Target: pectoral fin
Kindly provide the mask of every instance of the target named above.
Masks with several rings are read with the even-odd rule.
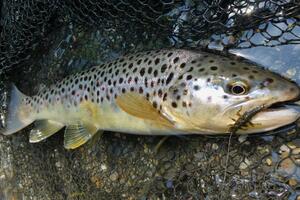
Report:
[[[35,128],[31,130],[29,138],[30,143],[36,143],[41,141],[49,137],[57,132],[65,126],[61,123],[51,120],[40,120],[33,123],[35,124]]]
[[[116,99],[116,102],[121,109],[129,114],[139,118],[150,120],[158,124],[169,127],[173,127],[173,123],[170,121],[164,116],[158,112],[146,98],[136,93],[131,92],[123,94]]]
[[[97,131],[97,128],[94,126],[90,124],[82,123],[79,123],[75,124],[67,126],[65,131],[64,138],[64,147],[67,149],[74,149],[84,144],[90,139],[94,136]]]

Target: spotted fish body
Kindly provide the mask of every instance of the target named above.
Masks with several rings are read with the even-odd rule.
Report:
[[[30,142],[38,142],[50,136],[65,126],[65,148],[75,148],[85,143],[98,131],[103,130],[117,131],[129,133],[150,135],[157,134],[205,134],[226,133],[239,115],[262,104],[268,106],[274,103],[287,101],[296,98],[299,94],[299,88],[293,83],[283,78],[278,75],[262,69],[250,63],[206,52],[189,50],[175,49],[169,50],[165,49],[124,56],[116,60],[67,77],[58,83],[41,91],[36,95],[32,97],[25,96],[15,88],[12,91],[12,100],[9,106],[9,113],[7,117],[7,128],[1,131],[7,135],[18,131],[36,120],[36,128],[31,131]],[[273,129],[291,122],[299,116],[299,112],[289,108],[289,118],[282,123],[265,128],[266,130]],[[255,128],[249,129],[248,133],[261,131],[265,124],[260,124]],[[246,87],[237,87],[238,83]],[[241,89],[246,91],[239,93]]]
[[[25,99],[26,103],[31,105],[36,119],[49,119],[60,122],[66,125],[82,120],[91,123],[99,129],[118,131],[140,134],[159,134],[172,133],[176,130],[159,125],[153,120],[145,120],[129,114],[121,109],[116,100],[125,93],[136,93],[148,101],[156,111],[162,110],[162,103],[168,100],[168,97],[175,94],[169,90],[178,77],[188,69],[184,66],[188,63],[195,62],[199,56],[197,53],[183,50],[162,50],[158,51],[151,51],[123,57],[112,62],[93,67],[87,71],[83,71],[74,75],[70,76],[48,89],[41,91],[35,96]],[[179,99],[169,103],[174,108],[180,106],[190,109],[191,105],[185,97],[182,93],[182,103]],[[188,74],[193,73],[190,68]]]

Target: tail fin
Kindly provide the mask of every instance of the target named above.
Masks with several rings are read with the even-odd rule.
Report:
[[[25,97],[30,98],[25,95],[19,91],[15,85],[12,85],[11,90],[8,106],[7,113],[4,120],[5,121],[4,126],[5,128],[0,129],[0,133],[4,134],[5,135],[10,135],[24,128],[33,122],[32,115],[30,112],[30,104],[26,105],[25,102]]]

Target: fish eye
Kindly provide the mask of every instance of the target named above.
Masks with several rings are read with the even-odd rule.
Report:
[[[250,88],[246,85],[247,84],[241,81],[236,81],[238,82],[229,83],[228,86],[228,90],[231,94],[236,95],[243,95],[247,93],[248,93],[249,89]]]

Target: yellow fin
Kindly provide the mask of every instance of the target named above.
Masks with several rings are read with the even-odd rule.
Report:
[[[31,130],[29,138],[30,143],[36,143],[41,141],[49,137],[57,132],[65,126],[61,123],[51,120],[40,120],[33,123],[35,124],[35,128]]]
[[[93,137],[97,131],[97,128],[90,124],[79,123],[75,124],[67,126],[65,131],[64,138],[64,147],[67,149],[74,149],[86,143],[89,139]]]
[[[139,118],[150,120],[158,124],[169,127],[173,127],[173,123],[170,121],[165,117],[158,112],[146,98],[138,94],[133,92],[129,92],[122,95],[117,98],[116,101],[117,104],[121,109],[129,114]]]

